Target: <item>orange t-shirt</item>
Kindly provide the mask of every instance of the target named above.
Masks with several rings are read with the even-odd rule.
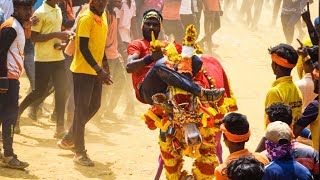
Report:
[[[220,11],[220,7],[219,0],[204,0],[203,6],[203,10],[206,11]]]
[[[108,25],[108,32],[106,41],[105,52],[107,59],[111,60],[114,59],[119,58],[118,46],[118,42],[117,33],[118,32],[117,25],[117,19],[115,14],[110,14],[109,12],[107,13],[106,13]]]
[[[247,150],[248,149],[244,149],[239,151],[238,151],[231,154],[229,156],[224,163],[219,165],[215,170],[215,173],[214,173],[216,180],[228,180],[230,179],[226,176],[225,176],[223,172],[222,172],[224,168],[228,167],[227,166],[232,160],[237,159],[243,156],[249,156],[253,157],[265,165],[269,164],[269,160],[268,159],[265,155],[258,153],[252,153]]]
[[[173,0],[166,0],[163,7],[162,13],[163,19],[168,20],[178,20],[180,19],[180,15],[179,10],[180,12],[181,1]]]

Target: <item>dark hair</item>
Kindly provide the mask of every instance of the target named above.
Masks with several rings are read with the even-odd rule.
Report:
[[[291,46],[286,44],[281,43],[281,44],[278,45],[274,47],[272,47],[268,49],[270,54],[274,53],[281,57],[285,59],[291,64],[297,64],[298,58],[298,54],[296,50]]]
[[[265,109],[265,111],[269,118],[270,122],[272,122],[279,121],[284,122],[290,126],[292,122],[292,112],[291,107],[283,103],[279,102],[280,103],[274,103],[270,105],[270,106]]]
[[[14,8],[16,8],[22,6],[33,6],[35,2],[35,0],[13,0],[13,4]]]
[[[144,17],[150,12],[156,12],[157,14],[160,18],[161,22],[163,21],[163,18],[161,14],[158,10],[154,9],[149,9],[143,13],[143,17]]]
[[[223,169],[225,175],[231,180],[261,180],[264,174],[264,165],[260,162],[254,158],[249,156],[244,156],[237,159],[233,160],[229,163],[225,169]]]
[[[239,113],[229,113],[223,118],[223,122],[225,126],[225,127],[230,133],[238,135],[242,135],[248,133],[249,129],[249,123],[246,116]]]

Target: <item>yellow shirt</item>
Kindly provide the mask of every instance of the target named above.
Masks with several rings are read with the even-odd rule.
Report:
[[[269,107],[270,105],[274,103],[281,102],[286,104],[290,106],[292,110],[293,122],[292,121],[293,124],[301,117],[302,113],[302,95],[300,91],[293,82],[292,80],[292,76],[287,76],[279,78],[277,80],[273,82],[272,87],[269,91],[266,96],[265,103],[265,108]],[[266,113],[265,116],[265,124],[267,125]]]
[[[71,71],[75,73],[81,73],[93,75],[97,75],[95,71],[87,62],[80,51],[80,45],[79,43],[80,37],[85,37],[89,38],[89,42],[88,47],[93,57],[99,66],[101,66],[104,55],[106,40],[108,29],[107,21],[105,11],[101,17],[97,16],[88,9],[80,18],[77,25],[76,32],[76,36],[75,43],[76,45],[74,58],[70,68]]]
[[[60,9],[57,5],[53,8],[46,3],[46,1],[44,1],[44,3],[35,11],[34,15],[38,17],[40,22],[36,25],[31,27],[31,31],[37,32],[41,34],[47,34],[55,32],[61,32],[62,18],[61,10]],[[55,38],[44,42],[36,42],[35,45],[35,61],[43,62],[47,62],[60,61],[65,59],[62,50],[58,50],[54,48],[54,44],[57,43],[61,43],[61,40]]]
[[[312,137],[312,147],[318,151],[319,153],[319,136],[320,126],[319,128],[320,115],[318,115],[317,119],[310,124],[310,128]]]
[[[244,149],[233,153],[229,155],[225,162],[221,164],[215,169],[215,174],[214,172],[215,178],[217,180],[229,180],[229,179],[225,174],[223,171],[232,160],[237,159],[244,156],[248,156],[253,157],[265,165],[269,164],[269,160],[268,159],[265,155],[258,153],[252,153],[247,150],[248,149]]]

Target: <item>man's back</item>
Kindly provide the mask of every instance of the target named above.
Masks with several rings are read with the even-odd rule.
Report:
[[[303,109],[311,102],[316,98],[317,94],[316,95],[313,91],[314,87],[314,82],[313,84],[312,78],[310,73],[306,73],[301,80],[295,82],[295,85],[298,87],[302,94],[303,100]]]
[[[274,83],[273,81],[272,87],[268,92],[266,96],[265,104],[265,108],[269,107],[270,105],[274,103],[281,102],[286,104],[290,106],[292,109],[293,124],[299,119],[302,113],[302,95],[300,91],[295,85],[292,80],[292,76],[285,76],[278,78]]]
[[[300,180],[309,180],[313,179],[308,169],[296,161],[290,156],[292,155],[287,155],[287,156],[271,162],[268,166],[265,167],[265,173],[263,179],[264,180],[291,180],[295,180],[299,179]]]
[[[270,162],[269,161],[266,156],[263,155],[259,153],[252,153],[247,150],[248,149],[244,149],[230,154],[226,161],[222,164],[219,165],[215,170],[215,174],[216,180],[228,180],[227,175],[226,177],[223,173],[223,170],[232,160],[237,159],[244,156],[248,156],[256,158],[257,160],[265,165],[266,165]]]

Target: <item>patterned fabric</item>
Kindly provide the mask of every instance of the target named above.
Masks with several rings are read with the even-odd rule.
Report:
[[[282,157],[289,153],[292,149],[293,145],[292,143],[284,144],[277,144],[272,142],[268,140],[266,140],[265,144],[267,152],[268,152],[267,157],[273,161]]]

